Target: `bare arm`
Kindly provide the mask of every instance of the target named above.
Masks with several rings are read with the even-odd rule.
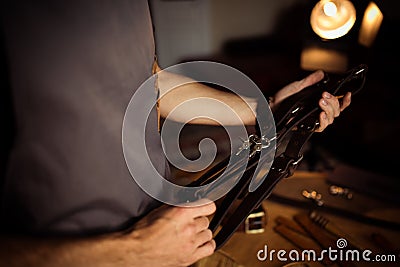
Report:
[[[196,82],[189,78],[158,69],[159,73],[160,103],[161,116],[166,117],[170,114],[170,119],[177,121],[186,123],[191,119],[206,111],[209,118],[217,118],[222,125],[255,125],[256,119],[256,114],[257,100],[249,98],[241,97],[235,94],[218,90]],[[319,117],[320,121],[320,126],[317,131],[321,132],[329,125],[333,123],[335,117],[338,117],[343,110],[350,105],[351,99],[351,93],[346,93],[341,106],[337,98],[324,91],[318,104],[322,110]],[[272,111],[277,104],[287,97],[302,90],[307,87],[320,81],[323,77],[323,71],[316,71],[299,81],[292,82],[277,92],[270,104]],[[201,118],[190,121],[190,123],[205,124],[216,124],[214,120]],[[235,114],[237,114],[240,120],[235,119],[232,112],[226,112],[222,105],[212,101],[212,99],[229,106]],[[200,99],[200,101],[194,101],[187,105],[174,111],[174,109],[185,101],[189,101],[194,98]]]
[[[208,216],[215,212],[215,203],[211,203],[203,206],[186,208],[165,206],[153,212],[138,223],[132,231],[126,234],[118,233],[94,237],[77,239],[69,238],[46,239],[10,238],[0,238],[0,266],[13,267],[55,267],[87,267],[91,266],[102,267],[133,267],[137,266],[144,267],[162,266],[166,267],[187,266],[213,253],[215,248],[215,243],[212,239],[212,232],[208,229],[209,221]]]
[[[32,238],[1,238],[0,243],[0,250],[1,266],[15,267],[26,266],[38,266],[42,267],[53,266],[78,266],[108,266],[117,265],[119,260],[117,255],[120,254],[115,248],[122,247],[123,242],[117,238],[112,236],[104,236],[102,237],[77,239],[69,238],[40,239]],[[138,246],[133,239],[131,248]]]
[[[219,90],[195,81],[190,78],[158,69],[158,84],[160,91],[160,108],[161,116],[165,118],[169,115],[169,119],[185,123],[189,121],[193,124],[203,124],[214,125],[219,124],[214,120],[203,117],[199,118],[200,114],[217,120],[223,125],[255,125],[255,112],[257,105],[257,100],[250,98]],[[187,101],[187,105],[180,105]]]

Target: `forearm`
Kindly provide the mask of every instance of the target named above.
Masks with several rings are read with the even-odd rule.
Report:
[[[160,91],[160,111],[162,117],[185,123],[200,124],[218,125],[219,123],[226,126],[237,125],[255,125],[255,121],[257,102],[255,99],[242,97],[233,93],[222,91],[197,82],[189,78],[164,71],[160,71],[158,77],[158,84]]]
[[[40,267],[62,267],[66,266],[83,267],[94,266],[98,267],[125,266],[133,266],[131,261],[127,264],[130,259],[125,256],[134,257],[135,253],[135,249],[139,249],[139,244],[135,244],[135,240],[129,240],[129,247],[122,237],[122,239],[114,235],[109,235],[100,237],[80,238],[35,239],[31,238],[0,238],[0,266],[15,267],[27,267],[31,266]],[[140,265],[140,261],[132,261],[136,263]]]

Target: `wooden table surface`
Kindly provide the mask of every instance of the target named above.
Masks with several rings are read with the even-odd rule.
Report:
[[[251,267],[266,266],[284,266],[290,263],[289,258],[287,262],[278,260],[275,252],[272,262],[268,259],[262,261],[257,258],[257,253],[262,250],[267,246],[268,251],[275,250],[285,250],[288,254],[292,249],[296,249],[301,252],[301,249],[279,234],[273,229],[277,224],[276,219],[279,215],[292,220],[296,214],[309,212],[309,209],[300,208],[292,205],[284,204],[269,200],[265,200],[263,206],[267,213],[267,223],[264,233],[254,234],[247,234],[243,232],[236,232],[221,249],[212,256],[201,261],[196,265],[209,267],[218,266],[247,266]],[[395,254],[382,249],[382,246],[373,241],[371,237],[372,233],[378,233],[386,238],[396,249],[400,249],[400,229],[388,229],[369,224],[364,223],[340,216],[331,214],[323,214],[327,219],[353,238],[360,242],[366,250],[368,249],[377,254]],[[370,212],[377,213],[381,217],[400,218],[400,208],[392,207],[385,210],[380,208]],[[392,263],[373,262],[369,263],[352,261],[349,266],[400,266],[399,257],[396,262]],[[315,174],[307,174],[301,173],[290,178],[291,179],[296,179],[291,182],[302,184],[310,179],[316,179]],[[304,266],[325,266],[319,262],[309,261],[305,261],[306,265],[295,265],[292,261],[293,267]],[[330,266],[344,266],[336,263]],[[318,175],[320,179],[324,179],[324,175]],[[325,231],[321,227],[321,231]]]

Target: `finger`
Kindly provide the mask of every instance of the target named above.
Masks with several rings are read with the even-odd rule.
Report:
[[[322,98],[321,98],[319,102],[319,104],[321,108],[325,113],[326,115],[326,119],[324,120],[327,120],[329,125],[330,124],[333,123],[334,117],[334,109],[332,105],[330,105],[330,104],[326,99]]]
[[[318,82],[323,79],[324,75],[324,72],[321,70],[319,70],[312,73],[306,77],[302,80],[300,82],[300,88],[302,89],[306,87],[310,86]]]
[[[196,257],[196,261],[208,256],[212,255],[214,253],[216,246],[216,244],[214,240],[210,240],[198,248],[195,253]]]
[[[208,218],[204,216],[202,216],[194,219],[194,221],[196,228],[195,230],[197,234],[198,233],[204,231],[206,229],[208,229],[209,225],[210,222]]]
[[[320,81],[324,76],[324,72],[320,70],[318,71],[316,71],[307,76],[303,79],[302,80],[291,83],[287,88],[288,88],[286,93],[288,97],[289,96],[298,92],[309,86],[310,86]]]
[[[340,104],[338,99],[329,93],[328,92],[324,92],[322,95],[323,99],[325,100],[332,111],[333,118],[334,117],[338,117],[340,114]]]
[[[347,92],[343,98],[341,107],[340,108],[341,112],[342,111],[350,105],[351,101],[351,92]]]
[[[210,202],[210,203],[203,205],[195,207],[189,207],[184,209],[187,209],[189,214],[186,214],[191,218],[195,218],[204,216],[208,216],[212,214],[216,211],[216,206],[214,202]]]
[[[211,230],[207,229],[206,229],[196,235],[196,238],[195,243],[196,247],[199,247],[205,244],[213,239],[213,235]]]
[[[319,118],[319,127],[314,131],[316,132],[320,132],[324,131],[329,124],[326,113],[324,111],[320,113]]]

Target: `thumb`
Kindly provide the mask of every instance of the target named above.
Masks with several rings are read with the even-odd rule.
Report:
[[[307,76],[303,79],[300,82],[300,90],[301,90],[316,83],[320,81],[324,78],[324,73],[322,70],[318,70],[314,72]]]

